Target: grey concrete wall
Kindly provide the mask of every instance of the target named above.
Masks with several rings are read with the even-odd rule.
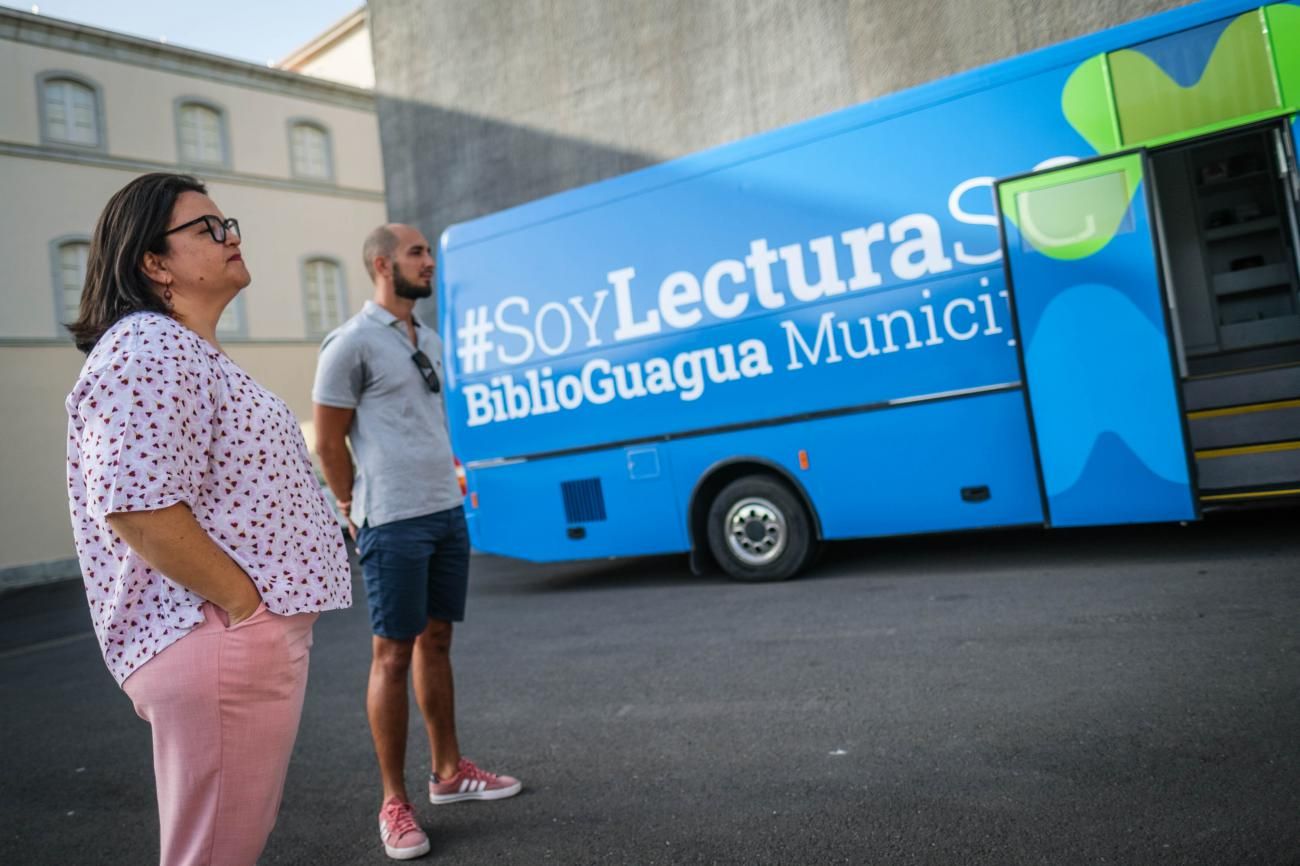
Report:
[[[449,224],[868,100],[876,97],[1183,4],[1180,0],[693,0],[369,0],[390,217],[419,224],[433,238]]]

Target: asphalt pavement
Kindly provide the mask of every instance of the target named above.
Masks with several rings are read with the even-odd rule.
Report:
[[[455,656],[462,749],[484,767],[522,777],[526,789],[514,800],[417,807],[434,845],[425,861],[464,864],[1300,864],[1300,510],[1250,513],[1188,526],[976,533],[835,544],[805,578],[770,586],[690,575],[684,556],[541,566],[483,555],[475,558],[468,620],[457,632]],[[158,857],[148,731],[101,664],[79,583],[26,589],[0,597],[0,864],[149,864]],[[319,620],[304,718],[281,813],[263,864],[385,864],[375,829],[379,792],[363,707],[370,634],[359,581],[355,608]],[[413,719],[409,762],[413,796],[421,792],[428,749]]]

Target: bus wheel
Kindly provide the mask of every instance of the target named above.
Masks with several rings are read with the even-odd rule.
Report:
[[[813,544],[810,520],[803,506],[787,486],[769,476],[749,475],[730,482],[715,498],[710,508],[707,520],[710,550],[723,569],[734,579],[749,582],[781,581],[790,578],[802,568],[810,557]]]

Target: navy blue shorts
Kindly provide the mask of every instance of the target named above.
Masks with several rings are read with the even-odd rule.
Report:
[[[441,512],[392,522],[375,527],[362,525],[357,541],[373,632],[377,636],[399,640],[413,639],[423,632],[429,619],[458,623],[464,619],[470,552],[469,538],[463,507],[458,506]]]

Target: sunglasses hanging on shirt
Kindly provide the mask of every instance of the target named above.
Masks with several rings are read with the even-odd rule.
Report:
[[[432,363],[426,354],[422,351],[417,349],[411,357],[425,380],[431,392],[438,393],[441,391],[441,385],[436,371]]]

